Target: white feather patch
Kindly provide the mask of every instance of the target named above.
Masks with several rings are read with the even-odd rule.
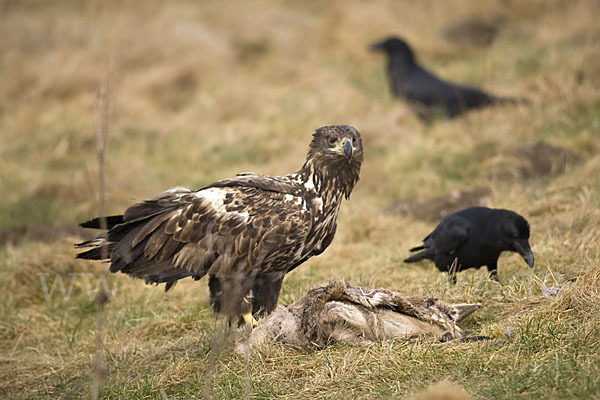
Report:
[[[154,196],[153,200],[156,200],[169,195],[179,194],[178,195],[177,197],[182,198],[180,197],[191,192],[190,190],[184,187],[178,186],[171,188],[164,191],[155,196]]]
[[[323,201],[321,197],[315,197],[312,201],[314,206],[316,207],[319,212],[323,212]]]
[[[226,210],[224,202],[225,198],[228,193],[234,193],[235,197],[235,190],[231,188],[208,188],[195,193],[195,196],[202,199],[210,204],[210,207],[214,209],[217,213],[226,214],[243,219],[246,223],[248,220],[249,216],[248,212],[228,211]]]
[[[315,189],[315,188],[312,176],[305,182],[305,184],[304,185],[307,190],[311,191]]]

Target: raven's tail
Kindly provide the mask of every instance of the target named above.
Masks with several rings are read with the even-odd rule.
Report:
[[[410,249],[411,252],[422,250],[424,250],[405,259],[404,262],[407,263],[411,263],[420,261],[424,259],[429,258],[429,253],[425,246],[418,246]]]
[[[501,97],[493,96],[492,98],[492,102],[496,104],[505,104],[520,105],[524,105],[531,104],[530,100],[525,98],[511,97]]]

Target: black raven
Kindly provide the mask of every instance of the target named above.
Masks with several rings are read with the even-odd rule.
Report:
[[[471,268],[478,268],[486,264],[492,278],[497,280],[497,261],[502,251],[509,251],[518,252],[532,269],[534,265],[534,256],[528,242],[530,234],[529,224],[526,219],[513,211],[502,209],[493,209],[485,207],[471,207],[456,212],[442,219],[438,226],[423,241],[423,245],[410,249],[410,251],[422,251],[404,260],[407,264],[425,259],[431,259],[440,271],[448,271],[451,282],[456,283],[456,272]]]
[[[497,97],[475,88],[453,84],[440,79],[419,65],[413,52],[406,42],[397,37],[390,37],[382,41],[371,44],[370,49],[374,51],[384,51],[388,58],[388,76],[394,96],[404,98],[410,102],[419,118],[425,121],[430,120],[436,113],[444,113],[447,117],[452,118],[469,109],[500,103],[517,103],[523,101],[519,99]]]

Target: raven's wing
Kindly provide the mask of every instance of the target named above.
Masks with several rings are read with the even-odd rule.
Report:
[[[426,70],[419,67],[411,72],[408,79],[405,79],[402,83],[402,91],[407,98],[417,101],[428,106],[443,105],[449,108],[449,112],[457,111],[461,109],[492,103],[493,97],[478,89],[466,86],[456,85],[441,79]]]
[[[458,247],[466,241],[468,237],[469,223],[465,219],[455,217],[439,226],[424,243],[426,247],[430,247],[434,249],[436,254],[454,254]]]

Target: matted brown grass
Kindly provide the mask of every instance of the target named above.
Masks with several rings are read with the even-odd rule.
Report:
[[[87,398],[91,392],[90,372],[95,351],[96,288],[105,284],[113,296],[104,311],[103,350],[108,379],[100,387],[100,398],[201,398],[204,390],[217,398],[394,398],[416,396],[438,381],[465,398],[592,398],[600,396],[600,335],[597,316],[600,299],[600,25],[596,22],[600,9],[596,1],[423,1],[271,2],[113,1],[81,2],[62,0],[53,3],[0,1],[0,228],[6,237],[21,231],[18,241],[0,243],[0,395],[4,398]],[[365,159],[360,181],[350,201],[342,205],[335,242],[323,255],[310,260],[285,278],[280,301],[288,304],[317,284],[339,276],[356,285],[387,288],[411,295],[433,295],[449,302],[478,302],[484,306],[463,324],[471,333],[491,336],[491,341],[451,345],[428,340],[360,346],[335,345],[320,351],[304,351],[272,346],[245,359],[224,348],[216,362],[211,387],[206,388],[215,318],[209,307],[205,282],[182,282],[169,293],[119,275],[102,277],[106,265],[74,259],[73,243],[84,238],[79,231],[58,229],[55,240],[27,233],[30,226],[72,226],[97,214],[98,183],[94,131],[97,115],[97,92],[109,64],[116,87],[106,155],[106,205],[109,215],[176,184],[193,188],[246,170],[277,175],[295,170],[303,163],[310,134],[321,125],[344,123],[356,126],[364,137]],[[537,267],[531,272],[516,254],[501,256],[498,283],[487,280],[484,270],[462,272],[455,287],[429,264],[405,265],[400,261],[436,224],[407,215],[391,215],[384,210],[399,200],[422,205],[438,196],[478,186],[490,188],[485,200],[490,206],[514,209],[530,220]],[[527,97],[531,104],[480,110],[451,121],[422,126],[405,105],[390,98],[382,58],[365,50],[369,43],[390,34],[401,34],[415,47],[422,62],[445,78],[481,86],[499,95]],[[491,47],[459,47],[443,39],[443,29],[456,20],[502,15],[505,20]],[[514,161],[529,154],[512,151],[541,141],[571,151],[578,162],[555,161],[549,173],[522,173],[531,163]],[[542,297],[542,288],[561,288],[555,297]]]

